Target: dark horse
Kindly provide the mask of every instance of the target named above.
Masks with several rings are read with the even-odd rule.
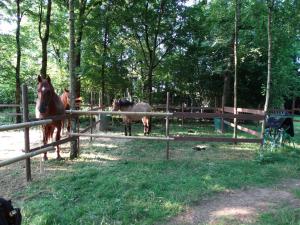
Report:
[[[60,99],[58,95],[56,94],[52,85],[50,77],[48,75],[47,79],[44,79],[40,76],[38,76],[38,98],[36,104],[36,118],[42,119],[53,116],[65,116],[65,110],[63,104]],[[47,144],[49,139],[53,137],[54,132],[55,128],[57,129],[56,136],[56,141],[60,140],[60,135],[62,124],[62,119],[56,120],[50,124],[44,125],[42,126],[43,132],[43,144]],[[57,145],[57,159],[61,159],[59,148],[59,145]],[[44,153],[44,160],[47,160],[47,153]]]
[[[112,106],[112,110],[114,111],[118,111],[118,110],[122,111],[133,112],[151,112],[152,108],[148,103],[141,102],[137,103],[131,102],[125,99],[121,99],[117,100],[114,100]],[[149,136],[150,130],[150,120],[149,116],[137,115],[124,115],[123,117],[123,121],[125,125],[125,136],[127,136],[127,127],[128,129],[129,136],[131,136],[131,124],[133,121],[137,121],[142,120],[144,127],[144,135],[148,134]]]

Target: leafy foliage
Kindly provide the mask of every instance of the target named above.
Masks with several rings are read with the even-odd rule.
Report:
[[[110,104],[109,98],[123,96],[127,89],[140,99],[145,99],[152,89],[154,103],[163,103],[166,91],[171,92],[174,104],[182,102],[213,105],[216,100],[220,104],[225,75],[229,75],[230,80],[228,105],[232,104],[233,61],[234,7],[233,2],[224,0],[202,1],[188,7],[182,0],[171,1],[167,0],[142,2],[138,1],[101,1],[94,0],[80,3],[86,6],[84,15],[80,17],[79,2],[76,3],[77,33],[82,24],[82,45],[77,50],[81,52],[81,65],[77,68],[82,84],[82,94],[87,100],[90,91],[104,91],[107,96],[105,104]],[[241,3],[241,21],[239,29],[238,107],[262,107],[266,83],[267,67],[267,6],[265,1],[246,0]],[[299,1],[287,0],[283,1],[275,1],[273,17],[273,61],[270,105],[281,108],[285,100],[300,95],[299,75],[297,71],[299,67],[296,60],[300,53],[299,32],[299,24],[300,6]],[[48,51],[48,71],[59,93],[68,86],[68,20],[66,1],[57,0],[53,2],[52,21]],[[22,49],[21,70],[21,81],[30,84],[31,91],[35,89],[35,77],[41,66],[41,48],[38,36],[38,19],[39,1],[24,1],[22,5],[24,12],[21,28],[21,45]],[[15,38],[13,33],[0,33],[0,66],[1,96],[2,102],[14,102],[13,95],[14,86]],[[1,12],[10,23],[14,23],[15,7],[13,2],[5,1],[1,6]]]

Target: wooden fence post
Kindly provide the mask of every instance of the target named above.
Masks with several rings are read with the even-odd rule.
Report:
[[[93,125],[92,127],[93,121],[93,115],[90,115],[90,127],[91,125],[90,131],[91,135],[93,132]],[[93,92],[91,92],[90,101],[90,111],[92,111],[93,107]],[[92,137],[90,137],[90,142],[92,142]]]
[[[222,96],[222,102],[221,113],[224,114],[224,106],[225,108],[224,104],[225,98],[226,97]],[[221,133],[224,133],[224,119],[222,116],[221,123]]]
[[[166,136],[168,139],[169,135],[169,116],[166,116]],[[166,107],[166,113],[169,113],[169,92],[167,92]],[[168,161],[169,158],[169,140],[167,140],[166,151],[166,157]]]
[[[28,117],[28,90],[26,85],[24,83],[22,86],[22,98],[23,118],[23,122],[28,122],[29,118]],[[24,128],[24,147],[25,153],[29,153],[30,151],[30,146],[29,131],[29,127],[25,127],[27,128]],[[30,158],[27,158],[25,161],[26,173],[26,178],[27,182],[30,182],[32,180],[31,173]]]
[[[295,98],[294,96],[292,103],[292,115],[296,114],[295,113]]]
[[[184,112],[184,103],[182,103],[182,110],[181,110],[183,114]],[[184,117],[183,116],[181,118],[182,126],[184,125],[184,121],[183,123]]]

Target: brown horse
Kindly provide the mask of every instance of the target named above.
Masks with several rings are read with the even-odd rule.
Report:
[[[60,98],[64,106],[65,110],[70,110],[70,94],[69,90],[65,88],[63,93],[64,94],[60,95]],[[80,104],[81,106],[82,101],[81,97],[79,97],[75,99],[75,108],[76,110],[80,109]],[[70,131],[70,117],[68,117],[67,130],[69,133]],[[65,120],[63,120],[63,124],[62,125],[64,130]]]
[[[42,119],[53,116],[65,116],[65,110],[63,104],[60,99],[58,95],[56,94],[52,85],[50,77],[48,75],[47,79],[44,79],[40,76],[38,76],[38,100],[37,98],[35,113],[36,111],[36,118]],[[53,137],[54,132],[55,128],[57,129],[56,136],[56,141],[60,140],[60,135],[62,123],[62,120],[57,120],[49,124],[42,126],[43,132],[43,144],[47,144],[49,139]],[[61,159],[59,145],[57,145],[57,159]],[[47,153],[44,153],[44,160],[47,160]]]
[[[144,103],[144,102],[137,103],[131,102],[125,99],[120,99],[118,100],[114,100],[112,106],[112,110],[114,111],[118,111],[118,110],[122,111],[133,112],[151,112],[152,108],[148,103]],[[137,121],[142,120],[144,127],[144,135],[148,134],[149,136],[150,130],[150,120],[149,116],[135,115],[124,115],[123,117],[123,121],[125,125],[125,136],[127,136],[127,127],[128,129],[129,136],[131,136],[131,124],[133,121]]]
[[[69,90],[65,89],[64,90],[64,91],[62,95],[60,95],[60,98],[63,104],[65,110],[70,110],[70,95]],[[67,127],[67,131],[70,132],[70,117],[68,117]],[[63,120],[62,127],[63,125],[62,131],[64,130],[65,122],[65,120]]]

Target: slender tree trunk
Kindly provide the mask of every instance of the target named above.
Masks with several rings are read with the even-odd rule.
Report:
[[[21,15],[20,4],[21,0],[16,0],[17,8],[17,20],[16,39],[17,57],[16,68],[15,66],[16,71],[15,76],[16,83],[15,102],[16,104],[20,105],[21,101],[21,95],[20,72],[21,54],[20,34],[21,24]],[[16,122],[19,123],[21,122],[21,115],[17,115],[16,118]],[[20,107],[16,107],[16,113],[20,114]]]
[[[150,105],[152,105],[152,89],[153,81],[152,83],[153,77],[153,71],[152,62],[150,62],[150,65],[148,73],[148,100]]]
[[[223,91],[222,96],[222,101],[225,107],[228,103],[229,88],[230,86],[230,77],[228,71],[226,71],[224,75]]]
[[[268,23],[267,27],[268,39],[268,59],[267,78],[266,95],[265,99],[264,112],[266,113],[268,112],[270,93],[271,80],[272,60],[272,15],[274,3],[274,0],[267,0],[268,12]],[[262,134],[264,133],[265,127],[265,121],[263,121],[262,126]]]
[[[268,62],[267,75],[267,79],[266,96],[265,100],[264,111],[267,112],[268,111],[270,92],[271,76],[272,62],[272,13],[274,1],[272,0],[267,2],[271,3],[270,4],[268,7],[268,46]]]
[[[74,13],[74,0],[69,0],[69,35],[70,39],[69,46],[69,65],[70,81],[71,101],[71,109],[75,109],[76,89],[76,84],[75,63],[75,27],[74,22],[75,24]],[[77,140],[73,140],[75,141],[71,141],[71,144],[70,159],[73,159],[78,157],[78,153]],[[71,120],[71,131],[76,134],[77,128],[76,117],[72,117]]]
[[[86,8],[87,1],[85,0],[80,0],[79,3],[79,12],[77,30],[75,40],[76,38],[75,45],[75,61],[76,85],[76,96],[79,97],[80,97],[81,89],[80,72],[81,62],[81,49],[83,33],[84,25],[84,20]]]
[[[237,84],[238,66],[238,39],[239,31],[240,13],[240,2],[239,0],[235,0],[235,29],[234,48],[234,114],[237,114]],[[237,120],[238,119],[234,118],[234,130],[233,137],[236,138],[237,138]]]
[[[48,77],[47,76],[47,47],[49,38],[50,28],[51,18],[52,0],[48,0],[47,7],[46,22],[45,26],[46,26],[44,34],[44,36],[42,36],[42,28],[41,30],[42,24],[42,19],[43,15],[42,14],[43,2],[42,0],[40,4],[41,9],[40,12],[39,29],[39,33],[42,44],[42,66],[40,72],[41,76],[44,78]]]
[[[105,76],[105,67],[107,56],[108,45],[109,37],[109,22],[107,17],[106,15],[105,24],[105,29],[103,43],[103,52],[102,57],[101,74],[101,91],[102,89],[101,96],[101,102],[104,103],[104,97],[106,93],[105,84],[106,77]]]

